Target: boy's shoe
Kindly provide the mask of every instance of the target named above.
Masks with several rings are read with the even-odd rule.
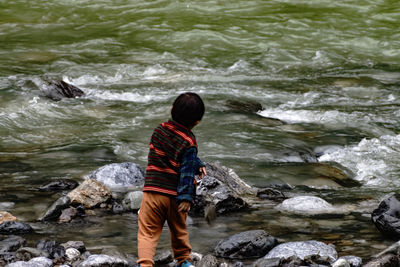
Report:
[[[177,266],[178,267],[196,267],[194,265],[187,260],[184,261],[184,262]]]

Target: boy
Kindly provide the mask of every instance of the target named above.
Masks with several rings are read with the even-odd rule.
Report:
[[[170,231],[171,246],[179,267],[188,267],[193,266],[190,262],[191,247],[189,241],[189,237],[186,227],[186,218],[195,193],[195,174],[199,174],[200,179],[206,175],[205,166],[197,156],[197,143],[191,129],[197,125],[203,117],[205,109],[202,99],[196,93],[183,93],[176,98],[171,109],[172,119],[159,125],[154,131],[151,139],[145,178],[144,193],[139,213],[138,226],[138,262],[140,267],[150,267],[154,265],[153,259],[158,241],[165,221],[167,221]]]

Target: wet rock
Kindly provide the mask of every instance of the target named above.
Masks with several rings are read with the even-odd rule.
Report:
[[[44,221],[55,220],[62,214],[62,210],[68,208],[71,203],[71,199],[67,196],[62,196],[51,205],[48,209],[39,219],[40,221]]]
[[[212,254],[208,254],[202,257],[202,258],[196,266],[201,267],[218,267],[219,265],[218,259],[213,255]]]
[[[121,190],[138,190],[142,188],[144,184],[144,175],[143,171],[140,166],[134,163],[128,162],[123,163],[115,163],[103,166],[95,171],[88,175],[88,178],[93,179],[100,182],[108,187],[112,189]]]
[[[254,113],[254,114],[263,109],[261,104],[255,101],[251,101],[233,100],[227,100],[226,105],[230,110],[234,112],[245,113]]]
[[[311,171],[315,177],[331,180],[342,186],[347,187],[354,187],[361,186],[361,183],[353,179],[354,175],[351,171],[340,165],[336,163],[310,163]]]
[[[51,259],[57,259],[61,258],[65,256],[65,248],[59,244],[55,241],[41,240],[39,240],[36,245],[37,249],[44,251],[48,254]]]
[[[387,254],[395,254],[400,255],[400,241],[398,241],[396,242],[381,252],[374,256],[376,258],[380,257]]]
[[[387,254],[372,260],[362,266],[365,267],[396,267],[400,266],[400,259],[398,255],[391,254]]]
[[[60,244],[65,248],[65,250],[72,248],[77,249],[80,253],[84,253],[86,250],[86,248],[83,242],[81,241],[69,241],[65,243]]]
[[[78,249],[72,248],[68,248],[65,253],[65,254],[67,261],[71,262],[75,262],[76,261],[80,258],[81,254]]]
[[[6,235],[13,234],[23,234],[33,232],[33,231],[32,227],[28,224],[20,222],[12,221],[7,221],[0,224],[0,234],[8,234]]]
[[[127,261],[125,260],[110,256],[102,254],[97,254],[99,255],[93,255],[89,256],[86,260],[79,264],[78,267],[100,267],[104,266],[117,267],[128,267],[129,265]]]
[[[71,221],[72,219],[78,215],[78,210],[76,208],[72,207],[63,210],[59,218],[58,219],[58,223],[67,223]]]
[[[336,250],[331,246],[319,241],[312,240],[308,241],[290,242],[281,244],[273,248],[264,258],[268,259],[269,258],[281,258],[285,259],[289,258],[293,256],[297,257],[303,260],[307,257],[311,256],[316,255],[320,257],[328,257],[330,264],[336,261],[338,257]]]
[[[256,193],[256,190],[252,188],[242,180],[230,169],[210,164],[206,164],[207,170],[207,174],[198,184],[196,191],[196,197],[192,206],[192,213],[202,215],[204,215],[205,206],[212,205],[215,207],[216,213],[221,214],[242,210],[250,206],[247,202],[249,197],[255,197]]]
[[[61,180],[53,181],[45,185],[39,187],[39,191],[49,192],[65,190],[71,190],[77,187],[78,185],[78,183],[76,181],[72,180],[63,179]]]
[[[73,98],[80,97],[84,95],[83,91],[77,87],[62,80],[50,80],[41,84],[41,89],[45,96],[53,100],[58,101],[64,98]]]
[[[384,200],[379,204],[378,208],[373,211],[371,215],[371,219],[379,231],[386,236],[390,238],[399,239],[400,237],[400,194],[397,193],[392,196]]]
[[[112,206],[112,211],[113,213],[118,214],[123,213],[125,211],[124,206],[115,199],[113,199]]]
[[[139,209],[140,207],[143,195],[143,192],[141,191],[135,191],[127,193],[122,201],[122,205],[125,211],[135,211]]]
[[[346,259],[340,258],[332,264],[332,267],[350,267],[350,263],[345,260]]]
[[[268,259],[262,258],[258,260],[251,266],[256,267],[274,267],[281,266],[281,259],[279,258],[272,258]]]
[[[285,195],[281,192],[278,190],[271,188],[261,188],[263,189],[259,189],[257,193],[257,197],[262,198],[260,199],[265,199],[279,201],[286,199]]]
[[[101,204],[109,201],[112,197],[112,193],[109,188],[108,188],[99,182],[92,179],[87,179],[75,189],[68,194],[68,196],[71,200],[71,204],[80,204],[87,208],[93,208]]]
[[[343,259],[347,261],[350,265],[352,267],[361,267],[362,265],[362,260],[361,258],[356,256],[351,256],[351,255],[349,256],[343,256],[338,259],[339,261],[339,259]]]
[[[49,257],[48,253],[39,249],[35,248],[27,247],[21,247],[21,248],[17,250],[15,258],[16,258],[16,260],[24,261],[28,261],[36,257]]]
[[[45,257],[37,257],[27,261],[18,261],[10,264],[6,266],[9,267],[52,267],[53,265],[53,261]]]
[[[17,218],[13,216],[13,215],[8,212],[4,211],[0,211],[0,223],[2,223],[8,221],[16,221],[17,219]]]
[[[17,236],[11,235],[0,242],[0,255],[5,252],[14,252],[26,244],[26,240],[24,238]]]
[[[276,206],[276,209],[286,212],[293,213],[301,215],[306,215],[325,214],[334,213],[335,211],[334,207],[329,203],[322,199],[318,197],[312,196],[299,196],[291,198],[285,200],[280,204]]]
[[[253,230],[239,233],[228,238],[218,243],[214,250],[216,256],[219,257],[234,259],[240,259],[257,258],[263,256],[275,246],[278,244],[276,238],[270,235],[262,230]]]
[[[165,265],[171,263],[174,259],[171,251],[169,250],[164,250],[162,251],[157,253],[153,260],[154,260],[156,266]]]

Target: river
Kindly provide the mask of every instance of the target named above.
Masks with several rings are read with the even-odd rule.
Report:
[[[287,183],[295,187],[293,194],[310,194],[319,196],[336,205],[354,204],[360,210],[337,218],[300,217],[280,213],[271,206],[218,218],[214,226],[210,227],[200,218],[194,218],[190,230],[194,250],[206,254],[220,239],[243,230],[264,229],[282,242],[313,239],[335,244],[340,256],[351,254],[367,259],[391,243],[383,238],[370,221],[369,213],[386,194],[400,189],[400,90],[400,7],[396,1],[378,0],[357,1],[353,0],[190,1],[74,0],[45,1],[41,0],[0,0],[0,210],[8,210],[22,221],[31,222],[36,231],[31,240],[45,236],[59,241],[82,240],[94,251],[109,247],[136,254],[137,215],[133,214],[110,215],[89,218],[77,228],[61,225],[39,223],[35,221],[59,195],[39,192],[37,187],[56,179],[64,178],[82,181],[89,172],[109,163],[131,161],[145,167],[149,138],[155,126],[168,118],[171,103],[178,94],[187,91],[198,92],[206,103],[206,113],[202,121],[194,130],[199,143],[199,155],[203,160],[230,167],[248,183],[258,187]],[[349,171],[362,186],[354,188],[336,187],[329,184],[315,184],[316,174],[310,174],[305,155],[317,155],[318,162],[334,164]],[[43,96],[42,86],[45,79],[62,79],[82,89],[86,94],[82,98],[53,101]],[[257,114],[233,110],[231,103],[240,101],[260,104],[263,108]],[[160,248],[169,248],[167,235],[161,238]],[[283,123],[271,124],[271,118]]]

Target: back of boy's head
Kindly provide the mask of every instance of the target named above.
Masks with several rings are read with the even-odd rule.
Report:
[[[171,112],[172,119],[177,122],[187,127],[194,127],[196,122],[201,120],[203,116],[205,111],[205,107],[203,102],[199,95],[191,92],[187,92],[180,95],[176,98],[173,104]]]

